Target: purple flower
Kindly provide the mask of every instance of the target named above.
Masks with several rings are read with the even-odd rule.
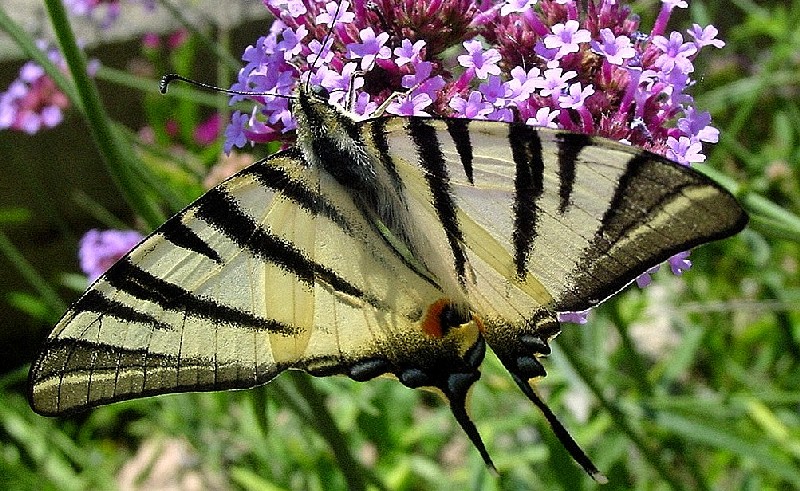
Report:
[[[587,311],[571,312],[559,312],[557,315],[559,322],[564,323],[570,323],[582,325],[587,323],[587,317],[590,311],[588,309]]]
[[[24,132],[28,134],[34,134],[43,129],[54,127],[63,121],[63,110],[70,107],[70,102],[46,73],[42,67],[32,62],[27,62],[20,70],[18,78],[9,85],[8,89],[0,94],[0,130],[11,129]],[[63,68],[65,64],[58,51],[47,47],[46,43],[39,42],[40,48],[48,51],[48,57],[57,65]]]
[[[690,268],[692,264],[688,257],[691,253],[688,251],[684,251],[673,256],[668,260],[672,273],[676,275],[679,275]]]
[[[552,30],[553,34],[545,37],[543,42],[546,49],[558,49],[556,58],[562,58],[568,54],[579,52],[579,43],[588,43],[591,39],[591,35],[589,31],[585,29],[580,29],[580,24],[575,20],[570,20],[565,23],[552,26]]]
[[[634,58],[636,51],[631,45],[630,37],[624,36],[615,37],[611,30],[607,28],[603,28],[600,32],[602,43],[593,40],[591,43],[592,49],[605,56],[609,63],[616,65],[622,65],[626,59]]]
[[[497,64],[501,59],[501,55],[496,49],[492,48],[485,51],[480,41],[473,39],[463,43],[464,48],[467,50],[468,54],[458,56],[458,61],[461,66],[474,69],[476,76],[480,79],[486,79],[489,74],[498,75],[502,72]]]
[[[390,103],[386,110],[388,113],[406,116],[425,116],[429,118],[430,114],[424,111],[425,108],[431,105],[432,101],[431,97],[425,93],[419,93],[412,97],[406,96],[402,96],[396,101]]]
[[[483,95],[485,100],[497,106],[503,106],[505,103],[504,96],[506,92],[506,88],[500,76],[493,75],[488,78],[488,80],[480,84],[478,89]]]
[[[244,129],[250,119],[249,115],[244,114],[237,110],[232,115],[231,122],[227,127],[225,131],[225,137],[226,137],[223,149],[226,154],[229,154],[234,146],[240,148],[244,147],[248,142],[247,136],[245,134]]]
[[[117,261],[126,254],[143,239],[142,235],[134,230],[108,230],[102,231],[95,229],[90,229],[81,239],[79,243],[78,255],[81,270],[85,273],[89,282],[93,282]]]
[[[562,107],[572,109],[577,109],[583,106],[586,99],[594,93],[594,89],[591,84],[582,89],[580,82],[578,82],[570,85],[568,91],[563,95],[558,98],[559,103]]]
[[[276,46],[276,50],[283,52],[285,60],[290,60],[301,52],[303,45],[302,41],[308,34],[308,30],[303,26],[299,26],[296,31],[290,28],[284,29],[282,33],[282,39]]]
[[[85,17],[100,27],[104,29],[111,27],[118,19],[122,10],[122,2],[119,0],[65,0],[64,3],[69,13],[75,16]],[[138,0],[129,3],[139,3],[148,11],[153,11],[156,5],[154,0]]]
[[[359,92],[356,99],[353,109],[354,113],[360,115],[365,115],[369,116],[373,114],[377,110],[378,106],[375,102],[371,100],[370,94],[366,92]]]
[[[334,25],[351,23],[355,18],[355,14],[348,11],[351,2],[343,0],[341,2],[335,1],[328,2],[325,6],[325,11],[316,17],[315,22],[319,24],[323,24],[328,27],[333,27]]]
[[[376,59],[388,59],[391,55],[391,49],[385,45],[389,38],[389,33],[381,33],[376,36],[374,31],[370,26],[358,32],[362,43],[352,43],[347,45],[348,54],[352,58],[361,58],[361,69],[365,71],[370,69]]]
[[[660,49],[663,53],[655,62],[655,66],[660,68],[664,72],[669,72],[676,68],[686,73],[692,71],[686,67],[692,67],[689,58],[697,52],[697,46],[693,43],[684,43],[682,35],[677,32],[673,32],[668,39],[662,36],[655,36],[651,41],[652,44]]]
[[[425,61],[412,62],[414,70],[413,74],[403,76],[401,84],[405,89],[410,89],[415,93],[425,93],[429,95],[432,100],[436,98],[437,94],[446,84],[442,76],[438,75],[431,77],[433,70],[433,64]]]
[[[537,67],[533,67],[526,73],[522,67],[514,67],[510,73],[511,79],[505,83],[506,92],[503,97],[516,102],[526,100],[533,94],[536,89],[542,87],[543,81],[541,74],[541,70]]]
[[[310,54],[305,58],[309,66],[325,66],[331,63],[335,55],[331,50],[333,39],[329,39],[326,43],[325,50],[322,49],[322,43],[314,38],[309,44]],[[320,62],[316,61],[321,58]]]
[[[652,281],[651,275],[655,273],[660,269],[660,265],[656,265],[640,275],[640,276],[636,278],[636,283],[640,288],[644,288],[648,286]]]
[[[543,107],[536,110],[535,116],[527,119],[526,124],[533,126],[538,126],[552,128],[558,128],[555,122],[555,118],[559,116],[560,110],[552,110],[548,107]]]
[[[459,96],[454,97],[449,103],[449,106],[456,111],[455,116],[473,119],[485,119],[484,117],[492,112],[493,108],[491,104],[483,100],[483,95],[478,91],[472,91],[466,100]]]
[[[667,157],[675,161],[684,165],[690,165],[691,163],[704,162],[706,157],[702,153],[702,144],[698,141],[694,141],[687,137],[682,136],[677,139],[670,136],[667,140]]]
[[[706,111],[698,112],[692,107],[687,107],[685,111],[686,116],[677,120],[677,127],[687,136],[704,142],[715,143],[719,140],[719,130],[711,126],[711,117],[710,113]]]
[[[542,83],[542,88],[540,92],[542,96],[558,96],[567,86],[569,81],[577,76],[577,72],[571,71],[564,73],[562,68],[559,67],[555,68],[551,68],[543,72],[544,79]]]
[[[121,11],[121,6],[119,0],[108,1],[94,0],[65,0],[64,4],[70,14],[81,17],[85,17],[100,25],[101,28],[107,28],[114,24],[118,17]]]
[[[506,16],[512,13],[519,13],[527,11],[539,1],[537,0],[505,0],[500,10],[500,14],[503,16]]]
[[[299,17],[307,13],[307,9],[301,0],[266,0],[265,3],[270,6],[277,9],[284,10],[292,17]]]
[[[718,31],[713,25],[706,26],[704,29],[697,24],[694,24],[691,29],[687,30],[687,33],[694,38],[694,42],[698,49],[708,45],[712,45],[717,48],[721,48],[725,46],[725,44],[722,40],[716,39]]]
[[[412,44],[410,40],[406,39],[403,39],[400,47],[394,49],[395,61],[398,67],[399,67],[411,62],[420,61],[420,54],[425,45],[425,40],[419,40]]]

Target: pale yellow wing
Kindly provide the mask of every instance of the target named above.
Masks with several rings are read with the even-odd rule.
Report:
[[[494,312],[512,322],[520,309],[529,312],[543,305],[555,310],[584,310],[599,303],[651,267],[684,250],[705,242],[734,234],[746,224],[746,216],[734,198],[714,182],[695,171],[648,152],[611,141],[567,132],[484,121],[399,118],[371,123],[383,129],[369,133],[382,135],[387,152],[415,202],[412,208],[425,210],[428,216],[437,218],[438,226],[426,228],[426,233],[439,234],[435,242],[447,245],[449,233],[437,213],[441,207],[434,196],[437,186],[444,186],[455,215],[455,230],[469,266],[464,272],[470,304],[480,312]],[[426,183],[426,165],[440,157],[445,173],[437,185]],[[516,294],[526,294],[527,307],[521,307]],[[424,158],[425,148],[440,150]]]
[[[410,385],[444,385],[444,381],[413,379],[408,377],[442,362],[474,373],[477,368],[464,366],[464,353],[478,341],[475,326],[446,338],[427,335],[422,330],[441,323],[428,312],[444,295],[435,283],[409,266],[354,203],[350,193],[328,175],[309,168],[295,152],[261,161],[216,187],[159,228],[105,274],[69,310],[51,334],[31,371],[31,404],[42,414],[57,414],[124,399],[168,392],[245,388],[265,383],[287,368],[299,368],[318,374],[343,373],[360,380],[392,372]]]

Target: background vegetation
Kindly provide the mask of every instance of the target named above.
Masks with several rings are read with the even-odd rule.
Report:
[[[566,326],[546,364],[550,375],[538,385],[556,413],[611,481],[605,489],[800,489],[800,223],[800,1],[691,0],[689,10],[676,13],[669,28],[683,31],[693,23],[716,25],[728,46],[706,58],[694,92],[699,108],[709,110],[722,134],[705,167],[718,179],[733,188],[753,217],[749,228],[736,237],[693,251],[694,267],[680,279],[660,272],[648,289],[630,288],[595,311],[586,326]],[[597,486],[570,459],[537,413],[490,354],[471,399],[472,413],[501,474],[491,477],[440,399],[389,380],[356,383],[342,378],[315,379],[300,373],[285,374],[266,387],[250,391],[166,396],[111,405],[71,418],[49,419],[34,415],[25,401],[26,365],[0,377],[0,487],[7,489],[152,489],[176,486],[181,489],[591,489]],[[163,122],[171,117],[190,130],[214,109],[224,108],[225,100],[183,88],[172,98],[155,97],[156,80],[104,66],[97,74],[107,100],[134,86],[155,136],[153,145],[138,144],[133,131],[108,118],[90,80],[60,80],[61,88],[74,99],[72,122],[105,135],[110,173],[134,191],[139,228],[147,230],[202,191],[201,179],[220,154],[221,143],[199,146],[186,135],[168,135]],[[0,209],[0,251],[26,283],[3,298],[3,311],[23,312],[42,336],[85,285],[74,266],[32,267],[5,233],[47,219],[20,208]],[[209,80],[208,75],[194,73],[197,53],[215,58],[221,86],[231,80],[241,50],[222,55],[229,32],[197,25],[183,47],[168,52],[143,49],[142,58],[156,75],[172,70]],[[135,225],[130,214],[90,206],[95,226]],[[0,9],[0,24],[32,58],[37,49]],[[633,2],[649,26],[658,2]],[[46,2],[57,26],[69,25],[56,1]],[[30,156],[30,167],[49,157],[47,147]],[[84,229],[72,230],[71,248]]]

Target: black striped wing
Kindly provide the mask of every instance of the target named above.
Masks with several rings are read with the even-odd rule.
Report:
[[[484,121],[399,118],[370,122],[363,132],[384,154],[405,187],[407,203],[421,227],[412,234],[436,243],[447,267],[434,273],[447,292],[478,314],[484,325],[484,337],[509,370],[524,379],[545,373],[531,356],[550,352],[546,342],[559,330],[555,312],[586,310],[598,304],[651,268],[678,253],[700,244],[734,234],[743,228],[748,219],[732,195],[696,171],[648,152],[604,139],[561,131]]]
[[[476,380],[487,342],[528,397],[537,404],[571,454],[594,477],[601,476],[530,386],[528,380],[546,374],[537,358],[550,352],[548,342],[560,329],[555,313],[589,309],[674,253],[739,231],[747,218],[730,193],[694,171],[654,155],[613,142],[570,133],[495,122],[388,117],[359,123],[302,88],[294,111],[298,121],[298,148],[261,161],[216,187],[164,224],[104,275],[65,313],[31,369],[31,404],[37,412],[53,415],[128,398],[170,392],[252,387],[267,382],[287,368],[302,369],[318,375],[344,374],[361,381],[389,372],[409,387],[431,386],[443,391],[454,414],[488,464],[492,462],[464,408],[468,389]]]
[[[361,381],[391,371],[414,385],[403,373],[441,363],[458,368],[467,349],[476,343],[477,329],[463,330],[465,338],[431,339],[422,330],[429,305],[443,296],[431,278],[419,274],[383,239],[379,229],[354,204],[351,193],[326,173],[308,167],[298,152],[289,152],[257,163],[213,189],[153,233],[99,279],[69,310],[56,326],[31,370],[31,404],[42,414],[56,414],[130,398],[169,392],[246,388],[265,383],[287,368],[298,368],[322,375],[342,372]]]
[[[697,172],[656,155],[608,140],[555,130],[535,129],[525,125],[463,120],[436,120],[400,118],[374,121],[365,133],[384,139],[376,146],[384,148],[406,189],[408,203],[420,224],[430,217],[432,221],[419,228],[442,249],[453,283],[467,285],[470,305],[483,312],[493,312],[510,321],[517,307],[500,298],[483,296],[499,288],[504,299],[509,288],[516,287],[540,305],[559,311],[585,310],[598,304],[654,265],[696,245],[731,235],[743,227],[747,218],[734,198],[717,184]],[[474,276],[486,277],[483,286]]]

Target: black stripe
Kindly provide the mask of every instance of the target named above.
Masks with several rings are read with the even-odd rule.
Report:
[[[451,191],[444,157],[441,151],[441,147],[436,135],[436,129],[423,118],[408,118],[408,127],[412,140],[416,146],[419,157],[419,165],[426,171],[425,176],[432,195],[434,208],[445,231],[454,257],[454,265],[459,281],[463,283],[465,279],[465,269],[466,259],[463,248],[463,235],[458,223],[455,205]]]
[[[557,301],[556,311],[578,311],[587,309],[625,286],[649,268],[663,262],[673,255],[709,241],[729,236],[742,228],[746,222],[733,197],[710,180],[696,172],[648,152],[644,152],[632,156],[628,162],[593,240],[574,270],[573,288],[563,294]],[[679,195],[692,187],[707,187],[717,188],[723,209],[732,211],[728,217],[715,217],[709,222],[704,207],[699,204],[694,213],[689,212],[670,218],[672,225],[661,225],[650,229],[648,243],[658,245],[654,247],[642,247],[643,241],[634,241],[609,256],[608,251],[643,223],[652,223],[653,218]],[[683,228],[684,234],[672,233],[672,227]],[[714,223],[712,228],[707,223]]]
[[[328,284],[337,291],[347,294],[369,303],[375,307],[384,310],[390,310],[373,296],[365,293],[339,276],[332,270],[311,260],[289,242],[271,234],[256,224],[238,205],[233,197],[220,188],[213,188],[197,201],[197,215],[242,248],[246,249],[266,263],[274,264],[295,275],[306,284],[313,285],[314,280],[318,279]]]
[[[77,313],[84,312],[92,312],[113,317],[119,320],[124,321],[148,325],[157,329],[169,330],[171,327],[152,316],[135,310],[129,306],[117,301],[108,298],[97,290],[89,290],[76,302],[72,305],[71,309]]]
[[[269,233],[255,223],[250,216],[246,215],[232,196],[222,189],[214,188],[209,191],[196,202],[196,210],[197,216],[207,222],[217,230],[221,232],[240,247],[246,249],[265,262],[275,264],[283,269],[296,275],[305,283],[311,285],[314,279],[313,264],[297,249],[282,239]]]
[[[402,198],[404,194],[403,184],[402,180],[392,159],[390,153],[386,130],[386,124],[390,118],[381,118],[369,123],[369,129],[371,138],[375,145],[377,154],[380,159],[380,161],[390,178],[397,195]]]
[[[139,299],[154,303],[166,310],[184,312],[193,316],[213,321],[226,323],[236,327],[240,326],[290,335],[298,332],[296,327],[287,325],[271,319],[262,318],[245,311],[220,304],[210,298],[196,296],[179,286],[161,279],[131,263],[129,258],[118,261],[105,275],[104,279],[117,289]]]
[[[521,124],[510,124],[509,129],[509,142],[512,153],[512,157],[516,166],[514,207],[514,229],[512,237],[514,248],[514,257],[517,276],[521,279],[525,277],[527,270],[527,264],[536,234],[538,215],[537,200],[541,197],[543,190],[543,174],[544,166],[541,141],[537,131],[527,125]]]
[[[184,214],[182,213],[172,217],[158,229],[158,233],[175,245],[209,258],[219,264],[221,264],[222,260],[218,253],[205,242],[192,230],[182,221]]]
[[[68,375],[83,375],[88,376],[115,374],[119,377],[120,373],[140,370],[145,381],[147,372],[162,372],[151,387],[143,383],[140,390],[126,385],[127,391],[121,392],[123,386],[115,386],[114,395],[86,401],[91,407],[123,400],[167,393],[206,391],[250,388],[267,382],[289,367],[287,363],[277,363],[269,367],[264,367],[251,377],[238,377],[221,379],[205,377],[188,384],[179,372],[196,372],[204,373],[209,371],[212,358],[203,356],[181,357],[175,354],[152,353],[145,347],[138,349],[128,349],[83,339],[57,338],[47,340],[43,348],[43,358],[39,358],[31,372],[31,386],[56,378],[63,382]],[[81,404],[64,410],[57,401],[54,411],[43,411],[49,415],[68,415],[88,407]],[[173,369],[176,375],[170,378],[162,373],[168,369]],[[87,395],[91,389],[90,382],[86,385]],[[62,386],[61,390],[68,388],[73,389],[74,385]]]
[[[473,174],[473,149],[470,139],[469,128],[468,128],[470,120],[466,119],[444,119],[451,137],[455,145],[463,166],[469,183],[474,185]]]
[[[663,194],[666,186],[678,186],[678,183],[667,183],[657,192],[632,185],[637,181],[643,179],[642,175],[646,166],[652,164],[651,155],[643,153],[633,156],[627,163],[625,172],[620,176],[614,195],[601,221],[601,226],[595,235],[596,240],[601,239],[609,242],[609,246],[627,234],[630,229],[640,224],[640,219],[648,214],[653,208],[660,207],[663,202],[671,199],[673,195]]]
[[[321,215],[329,219],[347,233],[352,235],[352,228],[343,214],[334,206],[327,201],[324,196],[313,190],[308,188],[307,184],[292,178],[285,170],[267,161],[259,161],[242,172],[243,175],[248,174],[256,178],[260,184],[268,188],[281,193],[313,215]]]
[[[577,158],[583,148],[590,144],[590,137],[584,134],[570,133],[558,133],[556,141],[558,148],[559,178],[560,182],[559,189],[560,203],[559,208],[559,212],[563,214],[571,203],[571,196],[575,182],[576,164]]]

